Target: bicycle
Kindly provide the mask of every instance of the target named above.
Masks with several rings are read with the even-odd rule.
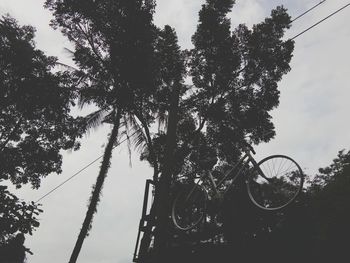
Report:
[[[173,223],[178,229],[186,231],[192,229],[202,221],[206,213],[207,201],[214,198],[223,196],[240,176],[247,175],[245,182],[250,200],[259,208],[270,211],[280,210],[291,204],[297,197],[302,189],[304,181],[304,177],[301,167],[291,158],[284,155],[272,155],[263,159],[257,164],[251,153],[256,154],[252,146],[246,142],[246,146],[243,150],[244,154],[235,165],[224,174],[222,179],[216,184],[214,178],[210,170],[206,171],[205,175],[197,178],[197,182],[194,180],[192,184],[187,185],[176,195],[172,204],[171,215]],[[227,187],[223,190],[219,190],[227,181],[228,183]],[[209,189],[204,183],[206,179],[209,179]],[[233,175],[232,179],[228,179],[235,170],[239,170]],[[212,197],[208,193],[213,193]]]

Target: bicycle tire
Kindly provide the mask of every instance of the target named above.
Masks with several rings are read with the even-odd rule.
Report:
[[[301,167],[291,158],[284,155],[272,155],[261,160],[248,176],[247,185],[248,194],[251,201],[258,207],[265,210],[279,210],[291,204],[297,197],[300,193],[302,189],[304,181],[304,177]]]
[[[193,229],[195,227],[203,220],[206,210],[207,194],[203,187],[196,185],[184,185],[183,189],[179,191],[174,200],[172,204],[171,216],[175,227],[181,230],[186,231]]]

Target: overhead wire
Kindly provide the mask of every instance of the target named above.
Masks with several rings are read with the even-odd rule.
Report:
[[[310,30],[321,23],[333,16],[347,7],[350,6],[350,3],[348,3],[332,13],[326,17],[322,19],[316,23],[306,29],[294,36],[295,37],[290,38],[290,40],[293,40]]]
[[[292,23],[300,18],[314,9],[325,2],[327,0],[323,0],[321,1],[317,4],[313,6],[304,12],[293,19],[292,19],[290,23]]]
[[[39,198],[33,203],[35,204],[47,197],[47,196],[51,194],[68,182],[85,170],[104,156],[102,154],[94,160],[90,162],[90,163],[86,165],[78,171],[61,183]],[[115,145],[114,145],[112,149],[116,148],[118,146],[123,143],[127,140],[131,138],[133,136],[139,131],[137,129],[136,131],[126,138],[120,142]]]

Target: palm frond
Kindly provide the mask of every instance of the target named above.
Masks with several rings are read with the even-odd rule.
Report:
[[[89,135],[91,129],[97,129],[102,123],[104,119],[108,113],[108,109],[100,109],[96,111],[91,113],[84,117],[85,132]]]
[[[81,78],[81,83],[80,88],[78,92],[78,105],[81,110],[85,105],[94,104],[92,103],[96,104],[105,105],[105,98],[109,96],[108,92],[105,87],[101,82],[95,80],[93,76],[89,75],[89,76],[84,72],[82,71],[78,71],[80,72],[76,72],[77,77]]]
[[[123,128],[123,131],[120,132],[118,137],[118,141],[121,141],[123,137],[125,141],[126,139],[129,156],[129,161],[131,167],[132,165],[131,157],[132,153],[132,148],[133,148],[139,152],[143,152],[147,146],[147,138],[142,128],[141,123],[140,125],[132,114],[125,114],[121,120],[120,124],[120,128]]]
[[[147,145],[147,138],[145,134],[144,133],[142,125],[138,122],[137,122],[136,118],[132,115],[130,115],[130,122],[132,123],[134,136],[132,137],[134,138],[133,142],[135,149],[136,149],[140,152],[142,152]]]
[[[72,59],[74,56],[74,51],[66,47],[63,48],[65,53],[68,54]]]
[[[79,94],[77,104],[79,108],[79,109],[83,109],[85,105],[89,104],[91,99],[84,96],[81,96],[80,92]]]

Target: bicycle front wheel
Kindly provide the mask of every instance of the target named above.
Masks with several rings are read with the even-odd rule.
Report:
[[[276,210],[281,209],[292,203],[297,197],[301,191],[304,181],[304,176],[301,168],[292,158],[282,155],[272,155],[260,161],[257,166],[253,168],[252,172],[249,176],[247,183],[248,194],[252,202],[259,207],[265,210]]]
[[[178,193],[173,202],[172,207],[172,219],[174,224],[178,229],[186,231],[191,229],[198,225],[202,220],[204,216],[206,208],[207,195],[204,189],[197,185],[184,185],[184,188]]]

